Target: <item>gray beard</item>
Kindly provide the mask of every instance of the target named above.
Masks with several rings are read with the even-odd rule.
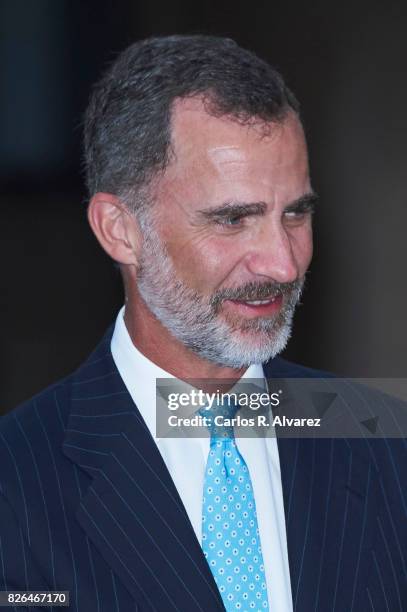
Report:
[[[219,290],[208,299],[184,283],[176,271],[170,256],[150,221],[142,219],[144,242],[139,264],[137,285],[139,292],[147,307],[167,330],[186,347],[202,358],[220,365],[238,369],[256,363],[263,363],[274,357],[284,349],[290,337],[294,312],[301,295],[304,282],[304,278],[288,283],[249,283],[237,288]],[[222,302],[226,299],[263,299],[267,296],[281,294],[283,298],[282,308],[275,316],[250,319],[234,319],[221,316]]]

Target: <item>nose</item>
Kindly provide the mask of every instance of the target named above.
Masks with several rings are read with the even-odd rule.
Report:
[[[246,260],[247,266],[250,273],[257,276],[261,275],[277,282],[286,283],[296,280],[299,276],[299,267],[294,254],[292,240],[280,223],[278,227],[273,227],[273,231],[264,231],[261,236],[257,236],[255,242]]]

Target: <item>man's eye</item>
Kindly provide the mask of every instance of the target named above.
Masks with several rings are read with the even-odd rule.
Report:
[[[304,219],[312,213],[312,209],[300,209],[296,210],[288,210],[284,212],[284,217],[289,220],[298,221],[300,221]]]
[[[306,213],[303,211],[285,211],[285,213],[284,214],[286,218],[298,218],[304,216]]]
[[[216,221],[221,225],[228,226],[238,226],[241,222],[243,218],[243,217],[238,215],[234,215],[234,216],[220,218]]]

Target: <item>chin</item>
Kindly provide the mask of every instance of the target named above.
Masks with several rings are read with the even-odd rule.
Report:
[[[247,367],[254,364],[264,363],[275,357],[285,349],[290,336],[291,329],[289,325],[286,325],[272,333],[250,333],[246,331],[232,332],[229,342],[223,347],[218,346],[217,354],[214,360],[221,365],[238,369],[243,367]]]

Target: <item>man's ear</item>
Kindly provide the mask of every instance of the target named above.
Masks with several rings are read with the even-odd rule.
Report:
[[[108,193],[98,192],[91,199],[88,208],[88,219],[91,227],[99,242],[105,251],[118,263],[130,265],[132,264],[137,265],[142,242],[140,228],[136,217],[130,212],[126,206],[117,196]]]

